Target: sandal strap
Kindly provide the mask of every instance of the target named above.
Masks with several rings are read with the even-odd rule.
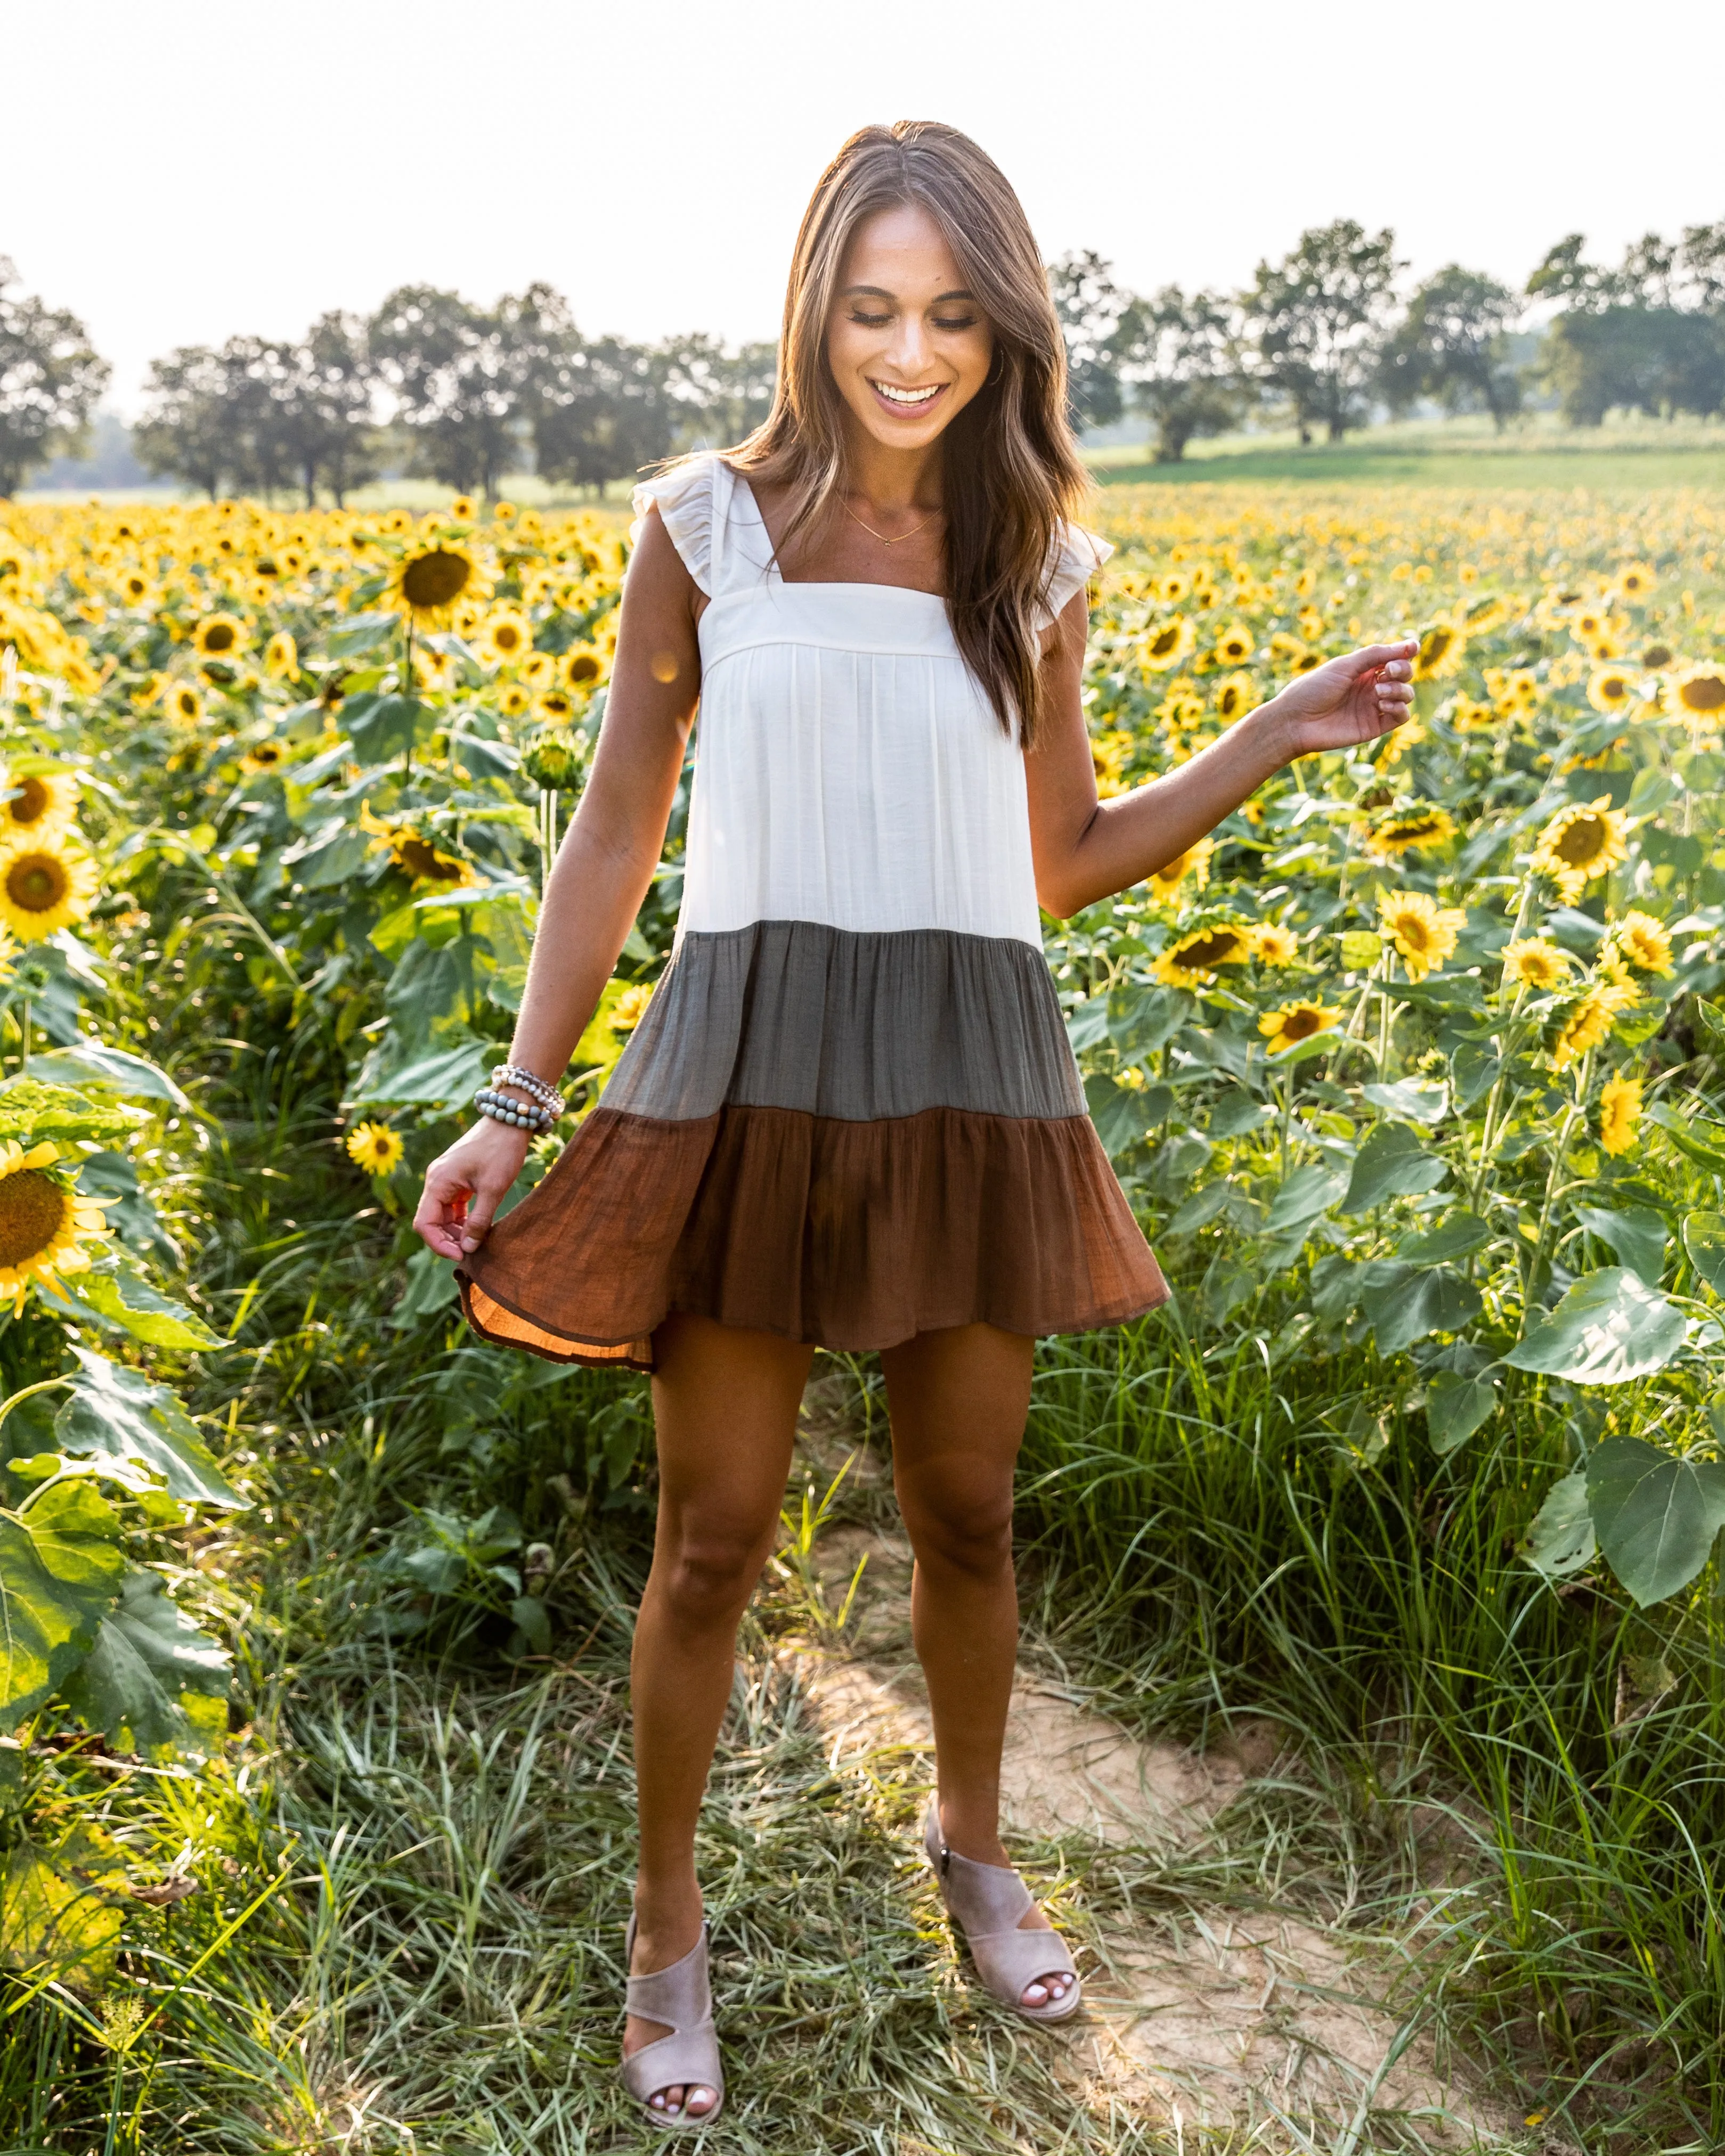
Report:
[[[641,2047],[621,2062],[621,2080],[630,2094],[644,2105],[655,2092],[670,2087],[702,2086],[711,2089],[721,2103],[725,2090],[714,2025],[710,2019]],[[719,2107],[717,2102],[712,2109],[700,2117],[703,2125],[716,2118]]]
[[[1025,1987],[1053,1974],[1076,1974],[1076,1964],[1065,1939],[1056,1931],[1035,1928],[1028,1931],[1018,1929],[981,1936],[968,1934],[968,1943],[973,1963],[988,1989],[1007,2004],[1019,2006]]]
[[[1034,2017],[1047,2010],[1024,2007],[1021,1995],[1029,1984],[1053,1974],[1077,1974],[1075,1961],[1063,1935],[1052,1929],[1021,1929],[1021,1919],[1035,1904],[1016,1870],[978,1863],[950,1850],[941,1831],[937,1801],[931,1806],[924,1836],[929,1860],[939,1879],[949,1912],[962,1929],[978,1972],[996,1998]],[[1076,2004],[1076,1996],[1070,2005],[1060,2001],[1055,2011],[1063,2017]]]
[[[712,2015],[708,1965],[708,1927],[703,1922],[701,1936],[688,1953],[664,1969],[625,1978],[626,2010],[631,2015],[659,2022],[680,2032],[712,2021]],[[633,1957],[636,1928],[632,1917],[626,1943],[626,1964]],[[639,2057],[659,2046],[654,2045],[633,2056]]]

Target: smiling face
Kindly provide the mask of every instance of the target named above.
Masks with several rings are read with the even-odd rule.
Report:
[[[920,449],[930,444],[988,382],[994,344],[990,326],[969,292],[938,225],[920,205],[901,204],[870,218],[859,227],[847,250],[825,336],[828,363],[850,415],[874,442],[893,449]]]

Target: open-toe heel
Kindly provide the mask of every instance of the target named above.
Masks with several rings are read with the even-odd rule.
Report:
[[[963,1931],[978,1971],[988,1991],[1025,2018],[1040,2023],[1062,2022],[1078,2010],[1082,1994],[1071,1953],[1060,1933],[1049,1928],[1020,1929],[1022,1917],[1035,1905],[1018,1872],[1011,1867],[984,1865],[952,1851],[944,1841],[937,1800],[930,1805],[924,1843],[950,1914]],[[1024,2005],[1022,1994],[1029,1985],[1060,1973],[1074,1979],[1061,1998],[1037,2007]]]
[[[652,2123],[670,2131],[705,2128],[718,2118],[723,2104],[724,2084],[712,2012],[708,1965],[710,1927],[704,1922],[700,1939],[686,1955],[664,1969],[638,1976],[628,1974],[625,1988],[629,2015],[667,2025],[672,2032],[644,2046],[623,2059],[619,2071],[624,2087],[640,2102]],[[649,2100],[657,2092],[677,2086],[711,2087],[716,2099],[711,2109],[697,2116],[653,2109]],[[632,1914],[626,1934],[625,1969],[631,1967],[638,1928]]]

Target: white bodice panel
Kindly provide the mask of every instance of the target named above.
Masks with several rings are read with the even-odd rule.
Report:
[[[702,680],[680,934],[739,930],[758,921],[805,921],[860,932],[933,929],[1040,944],[1023,752],[999,722],[955,644],[943,599],[925,593],[875,584],[783,583],[751,490],[715,457],[694,460],[637,491],[638,509],[655,501],[687,567],[711,601],[700,622]],[[1050,619],[1108,550],[1086,534],[1071,534],[1048,595]]]

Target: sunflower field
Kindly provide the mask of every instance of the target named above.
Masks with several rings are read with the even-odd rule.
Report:
[[[1111,796],[1177,765],[1299,673],[1362,641],[1418,635],[1416,717],[1382,743],[1297,765],[1149,882],[1046,931],[1096,1125],[1178,1291],[1168,1310],[1117,1333],[1046,1345],[1027,1445],[1023,1525],[1081,1603],[1119,1711],[1193,1727],[1226,1704],[1275,1703],[1324,1745],[1410,1755],[1468,1795],[1498,1872],[1445,1933],[1455,1987],[1594,2146],[1631,2148],[1630,2118],[1725,2133],[1714,2059],[1725,2022],[1711,1871],[1725,1842],[1725,1631],[1714,1547],[1725,1513],[1725,509],[1714,496],[1309,495],[1210,488],[1111,511],[1085,696],[1101,792]],[[219,2051],[234,2085],[184,2146],[301,2147],[253,2087],[283,2053],[234,1957],[281,1967],[311,1951],[331,1886],[287,1823],[296,1667],[307,1652],[521,1666],[583,1653],[638,1560],[652,1491],[644,1389],[616,1374],[552,1370],[465,1337],[449,1276],[406,1229],[418,1180],[510,1037],[544,878],[602,723],[628,538],[614,519],[451,502],[444,511],[281,513],[251,504],[0,508],[0,2012],[28,2033],[29,2066],[0,2070],[0,2129],[33,2142],[95,2118],[141,2148]],[[596,1101],[669,952],[679,904],[686,773],[656,880],[572,1068],[578,1106]],[[346,1736],[305,1772],[340,1781]],[[556,1158],[556,1136],[536,1141],[524,1188]]]

